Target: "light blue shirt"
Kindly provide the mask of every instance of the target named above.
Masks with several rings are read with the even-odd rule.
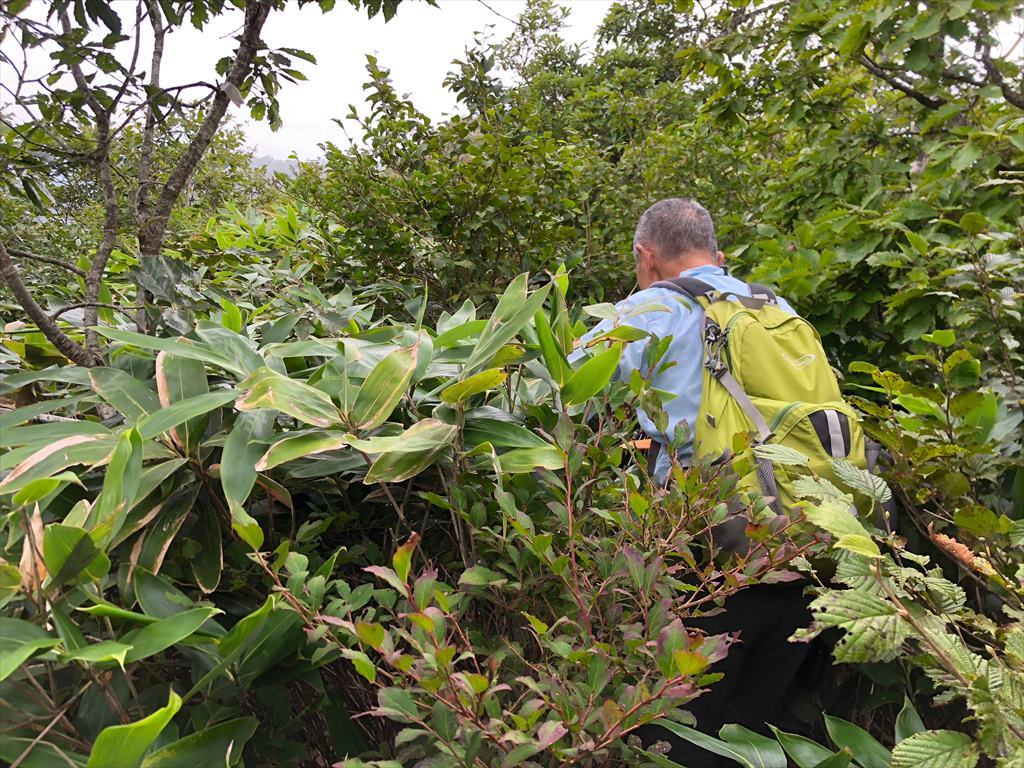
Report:
[[[632,295],[616,304],[617,318],[603,320],[582,337],[581,343],[620,325],[627,325],[652,333],[662,339],[672,335],[672,341],[662,362],[676,363],[651,379],[652,386],[677,396],[663,405],[668,416],[668,434],[661,433],[647,414],[641,411],[637,414],[640,426],[647,435],[662,445],[668,444],[668,436],[673,435],[677,424],[684,421],[690,426],[691,436],[687,444],[679,447],[678,456],[684,460],[692,454],[692,431],[695,425],[702,389],[703,348],[700,329],[705,312],[700,306],[679,293],[663,288],[648,288]],[[683,271],[679,276],[698,278],[720,292],[730,292],[750,296],[750,290],[746,283],[725,273],[722,268],[710,264]],[[644,366],[644,352],[649,340],[645,338],[625,345],[615,377],[628,382],[633,370],[639,370],[643,376],[648,373]],[[660,449],[654,475],[659,482],[664,481],[670,466],[669,455]],[[630,316],[630,311],[647,302],[666,306],[669,311],[647,311]],[[779,298],[780,307],[790,313],[796,314],[787,301]],[[579,347],[569,358],[573,363],[584,355]]]

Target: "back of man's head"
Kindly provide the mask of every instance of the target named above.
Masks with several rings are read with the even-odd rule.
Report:
[[[685,198],[668,198],[653,204],[641,216],[634,235],[634,250],[639,244],[652,251],[660,260],[671,261],[686,256],[692,256],[704,253],[713,259],[718,250],[717,241],[711,216],[705,208],[693,199]]]

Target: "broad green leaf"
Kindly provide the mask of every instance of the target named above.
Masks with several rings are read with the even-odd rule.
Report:
[[[156,654],[190,637],[212,616],[221,612],[217,609],[209,607],[197,607],[147,625],[124,636],[121,641],[131,644],[132,648],[125,661],[132,663]]]
[[[170,547],[191,511],[199,493],[199,483],[193,483],[174,492],[162,506],[156,518],[144,527],[142,541],[136,545],[136,564],[154,573],[158,572]]]
[[[93,539],[85,529],[60,524],[51,524],[45,527],[43,546],[43,558],[50,577],[49,586],[58,587],[70,581],[80,578],[91,581],[101,578],[109,571],[111,564],[109,557],[98,549]]]
[[[818,763],[813,768],[845,768],[852,762],[852,756],[847,750],[843,750],[834,754]]]
[[[433,343],[434,348],[439,351],[450,348],[458,342],[481,333],[487,325],[487,320],[472,320],[455,326],[447,330],[434,338]]]
[[[20,569],[15,565],[8,563],[0,563],[0,608],[7,604],[16,595],[20,592],[22,579]]]
[[[127,654],[132,646],[114,641],[102,641],[97,643],[79,648],[73,651],[69,651],[61,655],[62,659],[68,661],[81,661],[91,664],[109,662],[115,662],[120,666],[124,666]]]
[[[22,460],[17,465],[0,483],[0,493],[11,493],[19,490],[29,483],[36,479],[53,475],[75,465],[82,464],[94,466],[103,462],[109,457],[115,446],[115,438],[95,435],[81,435],[66,438],[32,452]]]
[[[971,211],[960,217],[959,224],[968,234],[975,235],[984,231],[988,225],[988,220],[984,215],[978,212]],[[970,144],[965,146],[963,151],[970,147],[980,155],[981,149],[976,145]]]
[[[61,642],[59,638],[52,637],[42,628],[23,620],[9,617],[0,617],[0,681],[4,680],[39,651],[54,647]]]
[[[530,472],[537,468],[543,468],[553,470],[563,469],[565,462],[565,453],[560,449],[554,446],[549,445],[542,448],[516,448],[498,456],[498,462],[502,472],[508,474],[514,474]]]
[[[243,326],[243,320],[241,312],[237,305],[225,298],[221,298],[220,305],[222,309],[221,318],[221,324],[226,328],[236,333],[241,333]]]
[[[834,753],[829,749],[808,738],[801,735],[784,732],[769,724],[769,727],[786,753],[799,768],[814,768],[823,761],[833,757]]]
[[[166,408],[176,403],[207,393],[209,389],[205,368],[202,362],[194,359],[162,351],[157,356],[155,374],[158,396],[162,405]],[[174,428],[172,436],[187,455],[192,454],[198,446],[207,426],[208,418],[204,412]]]
[[[247,642],[257,633],[274,610],[276,606],[273,596],[269,596],[260,607],[237,622],[220,642],[218,646],[218,653],[222,659],[228,660],[236,658]]]
[[[142,762],[142,768],[202,768],[206,766],[216,766],[220,768],[227,768],[238,764],[246,742],[254,735],[259,723],[254,718],[241,717],[211,726],[165,745],[145,757]]]
[[[274,416],[272,411],[262,410],[256,412],[240,414],[225,442],[221,460],[221,484],[231,512],[233,528],[251,548],[257,549],[263,544],[263,533],[257,522],[248,514],[243,506],[256,482],[257,472],[255,468],[264,451],[264,447],[257,441],[266,438],[273,432]]]
[[[0,412],[0,447],[7,447],[6,440],[12,429],[35,419],[42,415],[51,413],[56,410],[76,405],[83,398],[80,396],[48,399],[8,411]],[[9,386],[12,376],[5,376],[0,385],[0,394],[10,390]],[[80,372],[83,385],[89,385],[88,372],[84,369],[70,369]],[[31,426],[45,426],[40,424]]]
[[[86,606],[77,606],[75,610],[94,615],[143,624],[153,624],[158,620],[150,616],[125,609],[94,596],[88,596],[95,604]]]
[[[459,579],[459,585],[468,586],[499,586],[507,583],[508,577],[500,573],[496,572],[481,565],[476,565],[465,570],[461,575]]]
[[[755,456],[760,459],[765,459],[775,464],[799,466],[807,466],[810,462],[809,458],[801,452],[788,446],[774,443],[767,443],[754,446],[753,451]]]
[[[977,764],[979,757],[976,745],[968,735],[960,732],[948,730],[930,730],[913,734],[895,746],[892,756],[892,768],[972,768]]]
[[[403,688],[380,688],[378,692],[378,712],[392,718],[405,722],[420,718],[419,711],[411,694]]]
[[[598,393],[609,383],[617,368],[622,352],[622,344],[617,344],[587,360],[581,367],[574,371],[562,388],[562,401],[564,406],[571,406],[584,402]]]
[[[535,316],[535,326],[544,363],[553,380],[561,387],[571,376],[573,372],[564,353],[554,335],[546,315],[543,311],[538,311]]]
[[[664,719],[655,723],[656,727],[661,727],[707,751],[732,761],[746,768],[759,768],[756,764],[752,762],[742,750],[724,741],[705,734],[695,729]]]
[[[951,166],[957,171],[962,171],[973,165],[982,155],[982,147],[977,143],[969,142],[961,146],[952,159]],[[960,224],[968,233],[975,234],[984,229],[984,218],[980,213],[970,212],[961,217]],[[932,18],[941,18],[940,13],[935,13]],[[975,217],[980,220],[981,224],[975,224]]]
[[[475,419],[467,419],[462,433],[466,445],[474,447],[484,442],[488,442],[498,448],[546,448],[551,446],[545,440],[525,427],[515,423],[497,419],[485,418]]]
[[[320,427],[331,427],[341,423],[341,414],[326,394],[302,382],[283,375],[267,367],[263,367],[239,386],[246,391],[235,403],[236,409],[245,412],[263,409],[274,409],[304,423]]]
[[[224,570],[222,534],[219,516],[216,509],[211,506],[201,512],[193,535],[200,548],[198,553],[189,561],[197,584],[201,591],[208,594],[216,590]]]
[[[911,245],[918,253],[921,256],[927,256],[928,250],[928,245],[926,239],[919,234],[908,229],[904,234]]]
[[[394,553],[392,559],[392,564],[395,571],[399,578],[403,583],[407,582],[411,564],[412,556],[418,541],[418,537],[412,537],[409,541],[397,548]]]
[[[835,547],[846,550],[865,557],[872,558],[881,558],[882,556],[877,544],[869,537],[857,534],[843,534],[834,543]]]
[[[456,381],[440,392],[442,401],[448,403],[456,403],[461,402],[476,394],[495,388],[504,383],[507,378],[507,373],[498,368],[483,371],[461,381]]]
[[[378,623],[358,620],[355,623],[355,628],[356,634],[360,641],[375,649],[381,650],[386,634],[384,627]]]
[[[854,497],[850,494],[843,491],[826,478],[815,477],[808,475],[802,475],[792,480],[792,490],[801,499],[813,498],[822,503],[829,501],[833,502],[842,507],[850,507],[854,505]]]
[[[170,689],[168,704],[147,717],[133,723],[107,727],[97,737],[89,757],[87,768],[110,768],[114,766],[136,766],[140,764],[147,750],[181,707],[182,700],[174,691]]]
[[[241,376],[247,375],[248,371],[238,367],[229,355],[222,354],[205,342],[182,337],[172,339],[148,335],[101,326],[96,331],[107,338],[147,350],[167,352],[174,355],[208,363]]]
[[[541,307],[550,289],[550,282],[529,295],[527,289],[528,274],[524,273],[513,280],[504,292],[465,365],[462,376],[467,377],[485,367],[504,345],[517,335],[523,327]]]
[[[128,513],[118,533],[112,537],[107,547],[111,548],[121,543],[147,525],[159,511],[166,499],[153,497],[147,498],[188,460],[182,458],[177,458],[144,467],[135,497],[135,502],[128,505]]]
[[[974,431],[974,439],[980,442],[987,442],[991,437],[998,415],[998,399],[993,393],[984,393],[981,402],[964,417],[964,426]]]
[[[924,342],[935,344],[944,348],[950,348],[956,341],[956,335],[953,330],[945,329],[939,329],[932,332],[923,334],[921,338]]]
[[[170,430],[177,436],[179,426],[184,424],[185,437],[198,441],[203,434],[196,420],[204,421],[210,412],[236,399],[239,393],[234,390],[226,389],[213,391],[173,403],[154,414],[141,419],[138,423],[137,428],[144,439],[150,439]]]
[[[686,676],[697,675],[707,668],[709,662],[705,657],[698,653],[683,649],[679,649],[673,653],[672,658],[676,671],[679,675]]]
[[[275,606],[275,598],[271,594],[259,608],[238,621],[217,645],[217,653],[220,658],[218,664],[204,675],[185,696],[185,700],[189,700],[194,695],[203,690],[209,682],[215,679],[239,658],[253,637],[257,637],[265,625]]]
[[[774,740],[752,731],[738,724],[728,724],[723,726],[719,732],[719,736],[733,749],[739,752],[752,764],[758,768],[787,768],[786,756],[781,746]]]
[[[121,529],[128,512],[135,500],[141,481],[143,457],[143,445],[141,436],[135,427],[122,433],[119,437],[104,477],[103,489],[89,512],[87,525],[99,546],[106,546]]]
[[[354,428],[362,430],[373,429],[386,421],[405,393],[415,369],[418,352],[418,344],[408,348],[396,349],[379,362],[365,379],[348,414],[349,421]]]
[[[866,592],[852,589],[825,593],[813,601],[812,608],[815,612],[814,628],[836,627],[844,630],[844,635],[836,645],[833,652],[837,662],[860,662],[889,661],[897,656],[909,632],[908,628],[894,604]]]
[[[68,483],[72,483],[82,486],[83,484],[77,475],[72,472],[63,472],[52,477],[40,478],[29,482],[13,496],[12,501],[16,507],[20,507],[32,505],[42,500]]]
[[[257,463],[255,467],[257,471],[264,471],[290,461],[328,451],[340,449],[348,445],[352,436],[342,432],[332,431],[311,431],[288,436],[274,443]]]
[[[880,503],[885,503],[891,499],[892,493],[884,479],[856,466],[845,459],[832,459],[830,463],[838,480],[853,490],[863,494]]]
[[[146,415],[157,412],[161,407],[157,393],[140,380],[121,370],[108,367],[91,368],[89,374],[93,388],[107,403],[116,409],[132,423]]]
[[[388,453],[411,453],[429,450],[437,447],[439,439],[447,439],[446,429],[452,425],[433,418],[421,420],[405,431],[396,435],[383,436],[364,439],[351,438],[350,443],[353,448],[365,453],[373,455]]]
[[[865,730],[847,721],[825,714],[824,719],[830,739],[840,749],[847,748],[854,757],[854,760],[863,768],[889,768],[891,763],[891,756],[889,751]]]
[[[166,618],[196,607],[196,603],[162,576],[151,573],[141,566],[136,566],[132,575],[134,590],[139,605],[146,615],[158,619]],[[223,637],[226,633],[223,627],[211,618],[202,625],[200,632]]]
[[[261,626],[242,650],[241,657],[237,664],[237,679],[240,686],[250,686],[259,677],[271,671],[278,671],[282,662],[294,657],[295,649],[301,646],[305,640],[301,617],[291,611],[275,611],[268,616],[266,622]]]
[[[364,652],[346,648],[340,649],[343,656],[352,662],[358,674],[359,674],[368,681],[372,683],[376,680],[376,668],[371,660]]]
[[[453,441],[458,431],[457,427],[434,419],[427,419],[416,424],[403,434],[403,442],[407,440],[409,444],[426,444],[424,448],[413,451],[404,446],[402,450],[386,452],[378,456],[374,461],[364,479],[364,483],[387,482],[399,482],[415,476],[434,463],[441,454]]]
[[[0,448],[9,448],[24,445],[33,445],[42,446],[64,438],[79,435],[111,435],[110,430],[96,422],[78,419],[73,421],[37,424],[19,427],[0,427]]]
[[[847,535],[859,536],[865,538],[871,538],[868,532],[853,513],[854,508],[845,506],[842,503],[826,499],[821,505],[808,506],[805,511],[806,519],[828,533],[836,537]]]
[[[903,706],[897,716],[895,727],[895,742],[898,744],[908,738],[918,733],[925,731],[926,729],[911,700],[905,694]]]
[[[196,331],[200,338],[231,362],[229,370],[236,372],[241,378],[255,373],[263,364],[263,360],[255,350],[252,341],[245,336],[208,320],[201,320],[197,323]]]

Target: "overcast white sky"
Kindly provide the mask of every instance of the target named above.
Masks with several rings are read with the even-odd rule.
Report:
[[[390,69],[396,90],[410,94],[417,107],[435,119],[455,109],[454,98],[441,85],[453,59],[460,58],[475,33],[493,25],[493,33],[502,38],[511,32],[513,24],[501,16],[514,20],[525,6],[525,0],[486,0],[492,11],[476,0],[439,0],[436,8],[418,0],[406,0],[387,24],[381,15],[372,20],[342,1],[331,12],[323,15],[313,2],[301,9],[292,5],[269,18],[264,37],[270,47],[297,47],[315,54],[318,62],[315,66],[299,61],[308,81],[284,85],[280,97],[284,126],[274,134],[266,123],[245,125],[258,153],[285,159],[294,150],[302,159],[319,154],[318,143],[328,140],[344,143],[344,135],[332,119],[346,117],[349,104],[362,105],[366,54],[376,54],[379,64]],[[169,38],[164,63],[164,83],[183,83],[210,78],[215,62],[230,51],[237,20],[233,17],[199,32],[188,26]],[[590,41],[613,0],[576,0],[564,3],[573,8],[566,37],[581,44]],[[241,120],[246,110],[232,108],[231,114]]]

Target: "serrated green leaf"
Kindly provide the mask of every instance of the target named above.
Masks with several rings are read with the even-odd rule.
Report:
[[[970,737],[963,733],[947,730],[937,730],[919,732],[908,737],[894,748],[892,756],[892,768],[973,768],[977,763],[979,758],[976,747]]]

